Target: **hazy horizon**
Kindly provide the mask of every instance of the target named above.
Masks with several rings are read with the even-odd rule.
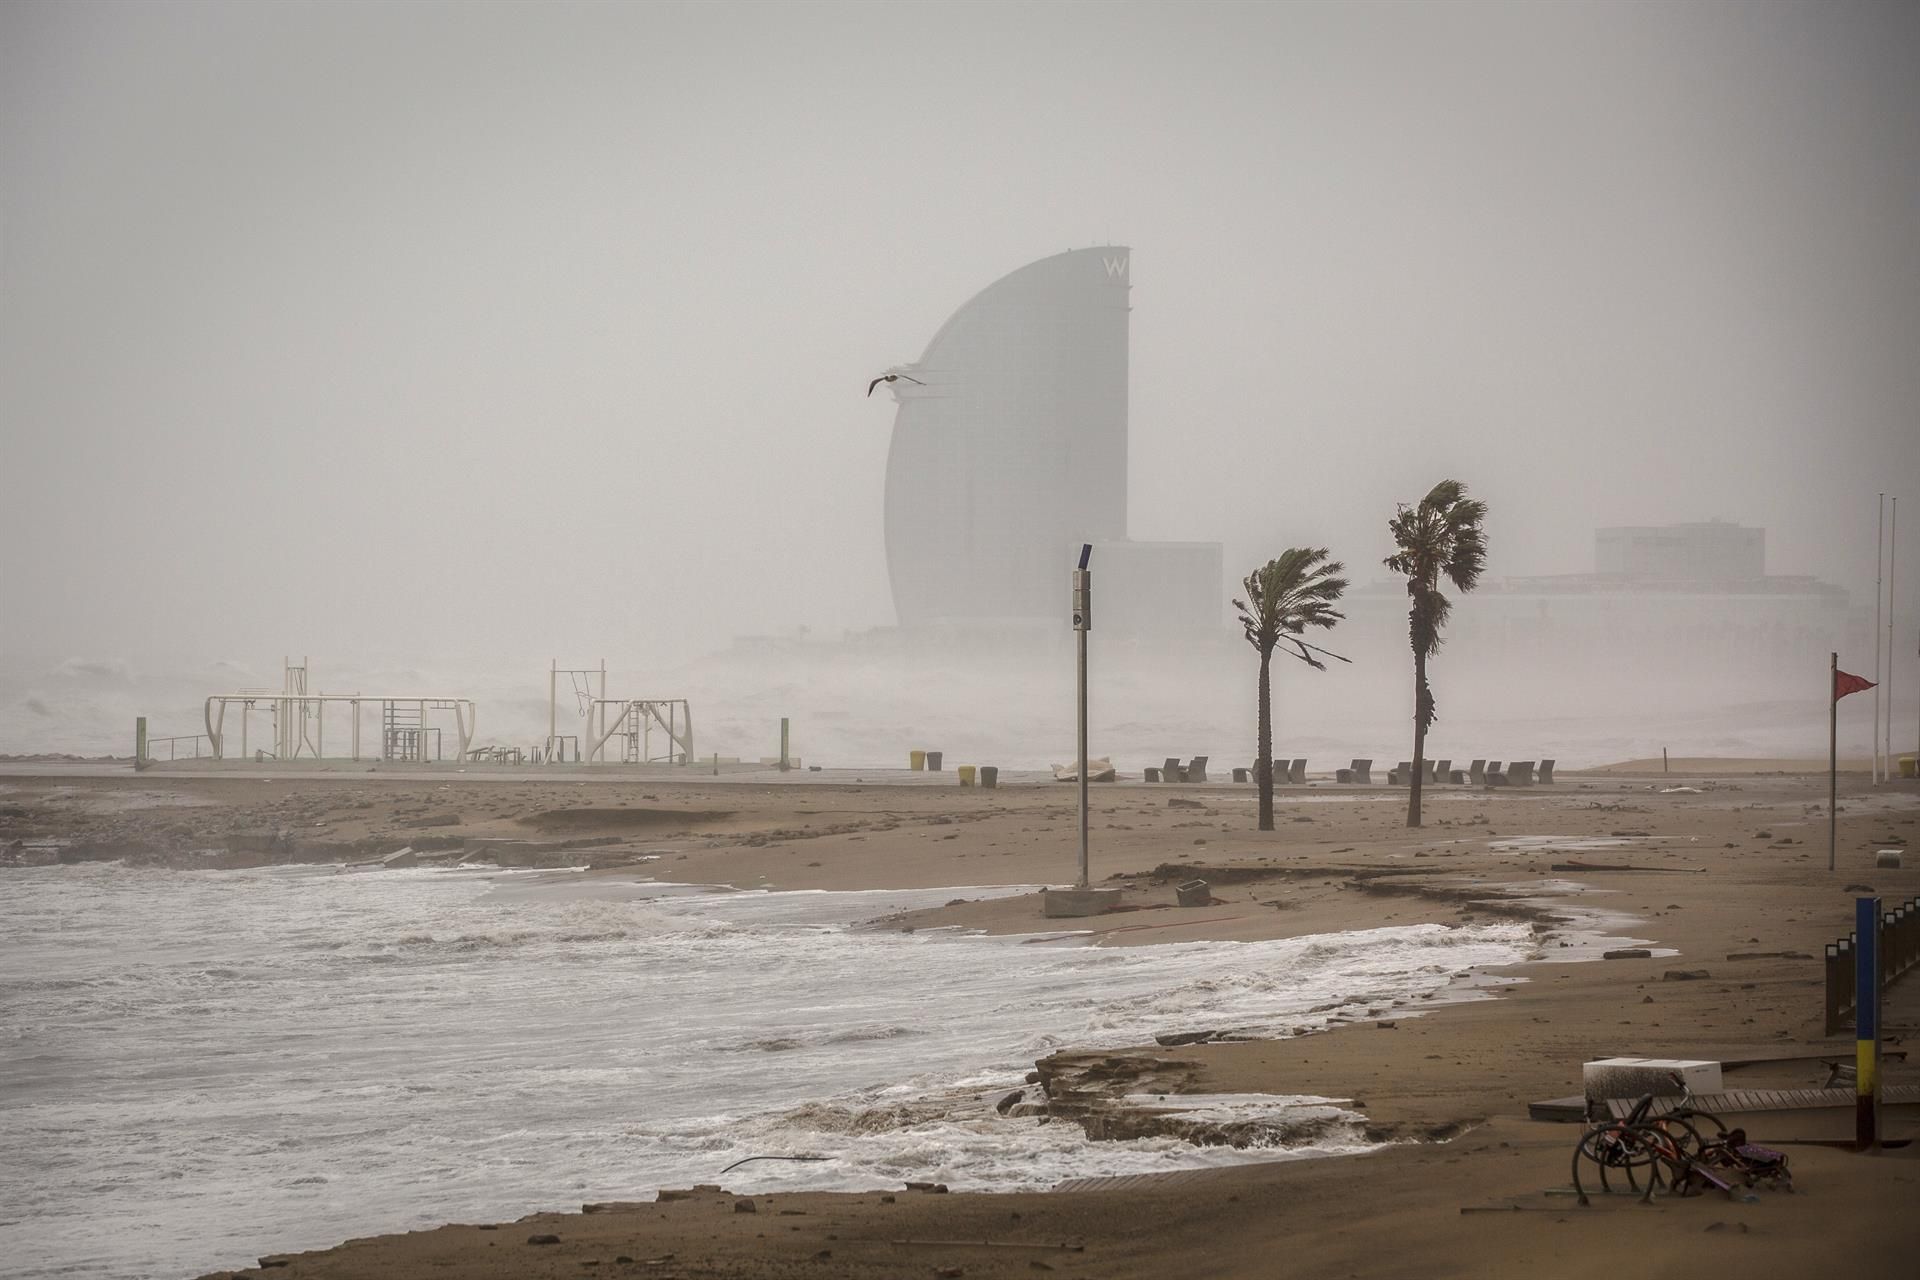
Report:
[[[1767,528],[1769,572],[1822,576],[1871,609],[1875,493],[1906,489],[1897,590],[1903,617],[1920,601],[1920,257],[1920,9],[1893,3],[1206,5],[12,4],[0,14],[0,654],[270,665],[287,651],[350,666],[368,655],[530,654],[658,667],[719,650],[737,635],[890,626],[880,507],[893,405],[861,394],[873,373],[918,356],[943,320],[985,284],[1047,253],[1109,241],[1133,247],[1130,533],[1225,543],[1228,583],[1288,544],[1328,545],[1361,584],[1382,577],[1391,507],[1454,475],[1491,503],[1491,576],[1588,571],[1596,526],[1727,519]],[[1905,688],[1920,675],[1902,633]]]

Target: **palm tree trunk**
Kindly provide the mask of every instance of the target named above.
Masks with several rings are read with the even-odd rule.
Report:
[[[1422,783],[1424,778],[1424,741],[1427,730],[1427,712],[1426,655],[1415,649],[1415,697],[1414,744],[1407,825],[1416,828],[1421,826]]]
[[[1258,830],[1274,831],[1272,762],[1271,757],[1272,741],[1270,674],[1270,649],[1261,649],[1258,682],[1258,721],[1256,773],[1259,798]]]

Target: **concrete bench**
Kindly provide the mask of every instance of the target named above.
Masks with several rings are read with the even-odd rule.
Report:
[[[1509,764],[1505,772],[1508,783],[1514,786],[1532,786],[1534,782],[1533,772],[1534,762],[1530,761],[1516,761]]]
[[[1553,774],[1556,761],[1552,759],[1544,759],[1539,763],[1538,780],[1542,785],[1553,785],[1554,781]]]
[[[1371,785],[1371,759],[1354,759],[1349,768],[1336,770],[1336,781],[1340,783],[1363,785]]]
[[[1406,786],[1411,784],[1412,765],[1411,761],[1402,761],[1388,771],[1388,785],[1395,786]]]

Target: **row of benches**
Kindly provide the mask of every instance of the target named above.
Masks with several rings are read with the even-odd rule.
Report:
[[[1436,785],[1511,786],[1553,785],[1556,759],[1503,762],[1474,759],[1467,769],[1453,769],[1451,759],[1424,762],[1423,783]],[[1208,757],[1199,755],[1183,766],[1177,758],[1167,758],[1162,767],[1145,769],[1146,782],[1206,783]],[[1303,758],[1274,758],[1272,779],[1276,785],[1305,785],[1307,760]],[[1335,781],[1341,784],[1372,785],[1372,759],[1354,759],[1349,767],[1335,770]],[[1388,772],[1387,785],[1410,786],[1413,770],[1411,761],[1402,761]],[[1257,763],[1251,768],[1233,768],[1233,781],[1240,783],[1257,777]]]

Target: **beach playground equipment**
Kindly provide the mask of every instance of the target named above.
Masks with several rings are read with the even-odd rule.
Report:
[[[549,692],[549,731],[545,742],[533,753],[539,763],[580,763],[606,763],[608,742],[618,737],[621,745],[620,764],[689,764],[694,758],[693,722],[689,702],[682,698],[617,698],[608,696],[608,669],[604,658],[594,668],[560,668],[556,659],[550,663]],[[576,733],[561,733],[560,676],[567,676],[580,724]]]
[[[477,713],[473,699],[413,693],[370,694],[310,691],[308,661],[299,664],[283,659],[283,687],[279,690],[247,690],[207,696],[202,711],[212,760],[227,760],[236,749],[241,761],[325,759],[328,710],[334,711],[336,758],[424,763],[446,759],[447,730],[451,730],[453,760],[468,758]],[[377,751],[362,740],[368,714],[377,712]],[[252,724],[259,715],[267,718],[265,741],[252,738]],[[229,736],[229,715],[237,719],[238,743]],[[336,751],[344,731],[347,751],[343,757]]]

